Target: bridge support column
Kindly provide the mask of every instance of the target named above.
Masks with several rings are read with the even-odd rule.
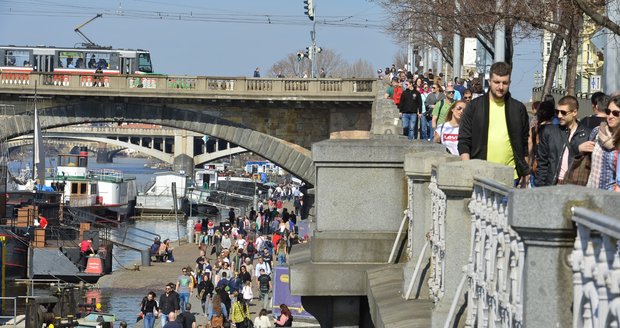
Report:
[[[174,136],[174,155],[173,170],[177,172],[184,171],[188,176],[193,177],[194,167],[194,147],[193,143],[194,137],[187,135],[187,131],[183,130],[180,130],[177,135]]]
[[[433,226],[440,231],[431,232],[433,239],[431,255],[433,272],[429,281],[431,298],[435,300],[435,307],[432,313],[432,328],[443,328],[447,319],[451,305],[455,297],[459,297],[459,309],[464,303],[464,297],[456,295],[459,283],[464,274],[463,269],[468,263],[470,252],[471,233],[466,233],[471,230],[471,216],[466,209],[470,201],[473,189],[473,176],[482,176],[510,186],[513,182],[514,169],[509,167],[480,160],[471,160],[435,165],[432,170],[430,191],[433,202]],[[464,321],[464,317],[454,319],[456,321],[460,319]],[[441,233],[441,226],[445,228]]]
[[[113,152],[108,151],[107,145],[103,143],[98,143],[97,147],[96,156],[96,162],[99,163],[113,163],[113,159],[114,155],[119,151],[111,151]]]

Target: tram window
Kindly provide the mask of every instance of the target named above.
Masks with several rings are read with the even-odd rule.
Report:
[[[59,52],[59,57],[58,59],[59,63],[59,67],[70,68],[84,68],[84,60],[82,52],[68,52]]]
[[[151,56],[147,53],[140,53],[138,57],[138,69],[140,72],[151,73],[153,72],[150,57]]]
[[[28,67],[32,66],[30,62],[30,55],[28,51],[22,50],[10,50],[6,53],[4,66],[8,66],[23,67]]]
[[[110,58],[110,54],[106,53],[86,53],[86,58],[88,59],[87,64],[87,68],[91,69],[95,69],[99,67],[104,70],[109,69]]]

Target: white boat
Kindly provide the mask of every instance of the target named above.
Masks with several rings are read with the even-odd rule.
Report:
[[[188,184],[188,177],[184,174],[177,173],[170,171],[154,173],[155,177],[154,183],[143,193],[137,194],[136,208],[139,212],[172,213],[175,209],[174,205],[172,183],[175,183],[176,189],[176,209],[181,211],[184,202],[187,198]]]
[[[64,203],[74,207],[89,208],[101,214],[107,210],[116,213],[118,220],[127,215],[131,212],[136,196],[136,188],[135,177],[124,175],[122,171],[106,169],[90,170],[88,166],[88,152],[83,150],[76,154],[62,154],[58,156],[57,167],[50,170],[45,180],[45,185],[62,192]]]

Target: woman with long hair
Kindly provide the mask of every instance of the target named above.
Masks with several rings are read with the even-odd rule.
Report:
[[[269,318],[267,315],[267,310],[265,309],[261,309],[258,315],[254,320],[254,328],[269,328],[273,327]]]
[[[617,160],[616,153],[616,148],[614,144],[614,136],[620,128],[620,95],[615,95],[610,100],[608,107],[605,111],[607,115],[606,121],[592,131],[589,141],[582,143],[579,147],[579,151],[583,153],[592,152],[591,169],[587,184],[588,187],[609,190],[614,190],[614,186],[616,182],[616,166]]]
[[[244,302],[242,297],[238,297],[232,306],[231,314],[230,318],[237,328],[248,328],[247,322],[249,319],[251,324],[249,305]]]
[[[290,327],[292,326],[293,318],[292,314],[288,307],[284,304],[279,305],[281,314],[275,322],[275,327]]]
[[[155,320],[158,315],[159,308],[157,303],[155,299],[157,295],[152,291],[150,291],[145,298],[141,301],[141,307],[140,311],[144,321],[144,328],[153,328],[154,326]]]
[[[227,321],[228,313],[227,309],[222,300],[220,295],[217,291],[213,296],[209,304],[208,317],[208,321],[211,325],[212,328],[216,328],[221,324],[223,328],[223,322]]]
[[[466,106],[466,102],[462,100],[454,102],[450,107],[446,117],[446,121],[438,126],[435,131],[434,142],[443,144],[451,154],[459,156],[458,147],[458,142],[459,126],[462,114]]]

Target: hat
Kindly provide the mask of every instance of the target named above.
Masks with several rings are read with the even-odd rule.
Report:
[[[441,77],[442,77],[445,75],[442,73],[437,74]]]

